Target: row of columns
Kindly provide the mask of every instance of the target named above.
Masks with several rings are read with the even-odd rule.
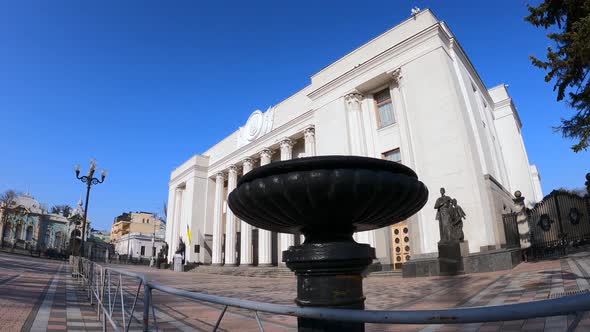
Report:
[[[227,170],[216,174],[215,198],[214,206],[212,264],[217,265],[237,265],[235,252],[236,242],[236,217],[230,209],[226,210],[225,227],[225,258],[222,262],[223,220],[223,205],[228,196],[235,188],[237,183],[238,167],[234,165],[230,165]],[[239,265],[253,265],[253,259],[251,250],[252,236],[252,226],[240,220],[240,258]],[[258,229],[258,266],[272,266],[272,233],[266,230]],[[309,127],[304,130],[305,156],[315,156],[315,131],[313,127]],[[291,138],[285,138],[279,143],[280,153],[280,160],[291,160],[294,142]],[[279,255],[290,246],[294,245],[294,235],[279,233],[280,244],[279,249]],[[264,166],[271,162],[273,151],[265,147],[260,153],[260,165]],[[246,174],[254,168],[254,161],[250,156],[242,160],[242,174]],[[224,184],[226,177],[226,172],[228,184],[226,193],[224,189]]]

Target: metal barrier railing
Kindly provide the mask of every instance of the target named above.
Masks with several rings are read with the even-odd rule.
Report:
[[[575,315],[567,330],[574,331],[582,318],[584,312],[590,310],[590,292],[550,299],[527,302],[491,306],[455,308],[434,310],[373,310],[339,309],[276,304],[192,292],[167,286],[148,280],[144,275],[103,266],[83,258],[73,257],[70,261],[73,276],[80,278],[91,302],[97,304],[97,316],[101,321],[105,331],[108,323],[116,331],[128,331],[134,316],[136,305],[142,293],[143,315],[141,325],[144,331],[153,330],[158,331],[158,324],[154,305],[152,299],[152,289],[185,298],[222,305],[223,307],[212,331],[217,330],[228,308],[233,307],[253,311],[259,330],[264,331],[263,325],[259,315],[260,312],[272,314],[327,320],[384,324],[458,324],[494,322],[567,315]],[[139,281],[133,300],[133,305],[129,311],[125,306],[125,293],[131,293],[123,288],[123,277],[129,277]],[[115,318],[118,298],[120,296],[120,307],[121,321]],[[152,311],[152,324],[150,325],[149,311]],[[113,274],[116,284],[112,284]],[[114,293],[110,290],[116,285]]]

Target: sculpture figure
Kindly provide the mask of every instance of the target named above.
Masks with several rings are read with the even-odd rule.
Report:
[[[441,187],[440,191],[441,195],[435,202],[434,209],[437,209],[436,220],[440,221],[439,222],[440,242],[451,242],[451,222],[453,213],[453,209],[451,199],[449,196],[445,196],[445,189]]]
[[[451,239],[456,240],[462,242],[464,241],[463,224],[463,220],[467,215],[459,204],[458,206],[456,198],[451,200],[452,210],[452,226]]]
[[[466,216],[466,214],[460,205],[457,204],[457,200],[445,195],[445,188],[440,188],[441,196],[437,200],[434,207],[437,211],[436,218],[439,222],[440,236],[440,242],[464,242],[463,224],[463,220]]]

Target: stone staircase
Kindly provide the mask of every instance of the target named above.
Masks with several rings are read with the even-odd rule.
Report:
[[[296,275],[286,267],[231,267],[221,266],[201,265],[189,271],[191,272],[224,275],[252,277],[275,278],[292,278]]]
[[[402,271],[400,270],[390,270],[386,271],[380,271],[372,272],[367,276],[370,277],[402,277]]]
[[[294,273],[285,267],[230,267],[222,266],[200,265],[199,266],[189,270],[191,272],[211,274],[238,276],[271,278],[291,278],[295,277]],[[378,271],[372,272],[367,276],[372,277],[401,277],[402,274],[401,270],[397,271],[398,270],[390,271]]]

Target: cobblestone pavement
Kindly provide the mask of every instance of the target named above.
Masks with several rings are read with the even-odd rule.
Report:
[[[84,294],[79,293],[74,281],[67,272],[66,262],[31,257],[0,252],[0,331],[10,332],[15,331],[77,331],[100,330],[100,323],[96,319],[96,313],[84,298]],[[78,303],[79,294],[83,296]]]
[[[590,289],[590,251],[560,259],[533,263],[524,263],[510,271],[476,274],[463,276],[404,279],[397,277],[368,277],[365,281],[366,308],[371,309],[428,309],[488,305],[529,301],[564,295],[563,293]],[[61,262],[15,255],[0,253],[0,331],[90,331],[102,329],[94,307],[88,303],[87,295],[76,280],[69,275],[67,265]],[[143,273],[152,279],[174,287],[200,292],[275,303],[291,304],[295,295],[296,282],[294,278],[260,278],[205,274],[195,272],[177,273],[138,266],[119,266],[115,267]],[[154,290],[155,312],[160,330],[173,331],[210,331],[215,324],[222,309],[220,306],[183,299],[159,292]],[[564,331],[573,317],[552,317],[523,321],[477,324],[417,326],[413,325],[387,325],[367,324],[368,331]],[[246,310],[229,308],[220,325],[222,331],[259,331],[253,313]],[[265,331],[296,331],[296,319],[292,317],[264,314],[260,314]],[[122,281],[126,291],[123,297],[127,311],[131,308],[138,285],[138,281],[125,277]],[[136,331],[140,326],[142,304],[141,293],[131,325]],[[590,317],[585,316],[575,331],[590,331]],[[120,294],[111,296],[120,300]],[[118,279],[114,278],[113,283],[118,285]],[[121,320],[120,314],[114,318]]]
[[[434,309],[473,306],[482,306],[538,300],[560,296],[564,293],[590,289],[590,251],[560,259],[531,263],[522,263],[513,270],[452,277],[440,277],[405,279],[398,277],[370,277],[365,280],[366,309]],[[194,272],[178,273],[137,266],[116,266],[142,273],[164,284],[197,292],[275,303],[292,304],[295,296],[296,283],[295,278],[256,278],[206,274]],[[166,320],[168,329],[183,330],[210,330],[215,323],[221,311],[221,307],[176,298],[154,291],[154,301],[159,309],[158,320],[166,315]],[[367,331],[564,331],[573,318],[564,316],[528,320],[493,323],[419,326],[415,325],[389,325],[367,324]],[[229,331],[258,331],[253,312],[230,308],[221,323],[223,329]],[[261,314],[265,331],[294,331],[297,320],[291,317]],[[590,318],[585,315],[575,331],[590,331]]]

